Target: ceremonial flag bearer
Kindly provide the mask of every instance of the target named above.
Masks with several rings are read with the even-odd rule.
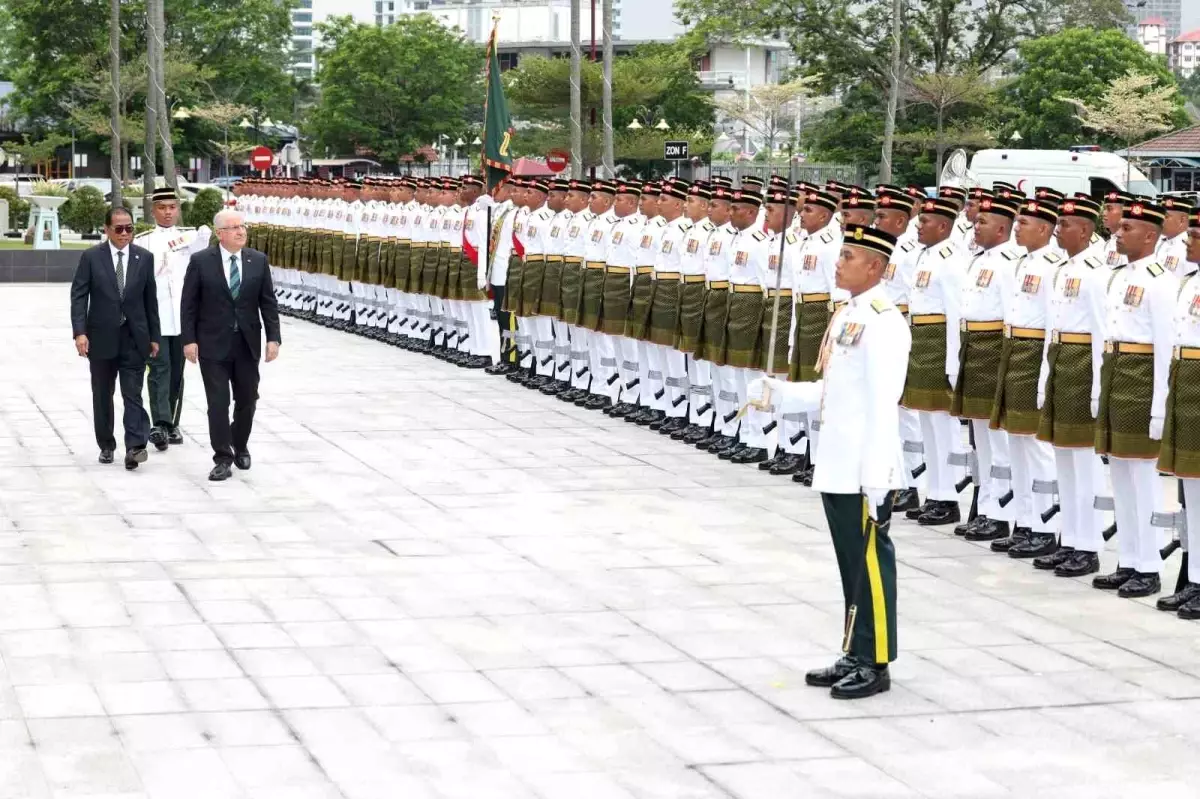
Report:
[[[833,698],[851,699],[869,696],[890,689],[889,663],[896,658],[896,555],[888,532],[894,491],[906,487],[899,421],[899,402],[904,389],[911,338],[909,326],[880,283],[897,239],[877,228],[849,225],[836,271],[837,288],[848,291],[852,299],[835,314],[821,362],[822,380],[794,384],[773,379],[757,380],[748,394],[752,399],[779,402],[787,409],[820,414],[822,430],[812,488],[820,490],[838,561],[846,608],[844,654],[833,666],[807,673],[807,684],[831,689]]]

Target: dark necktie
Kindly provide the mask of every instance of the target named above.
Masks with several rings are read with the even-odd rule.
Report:
[[[234,300],[237,300],[240,292],[240,275],[236,256],[231,255],[229,263],[230,269],[229,285],[231,294]]]
[[[123,251],[118,251],[117,255],[116,274],[119,295],[123,299],[125,288],[125,281],[124,256]]]

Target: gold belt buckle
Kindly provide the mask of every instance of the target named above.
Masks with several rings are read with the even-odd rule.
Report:
[[[1051,343],[1056,344],[1060,343],[1060,332],[1057,330],[1051,330]]]
[[[1106,340],[1104,347],[1104,353],[1110,354],[1114,353],[1115,349],[1114,342],[1111,340]]]
[[[1173,347],[1172,355],[1173,359],[1178,360],[1181,358],[1181,353],[1182,347],[1177,345]]]
[[[960,322],[960,331],[965,333],[968,329],[968,322],[963,318]]]
[[[1003,329],[1003,334],[1004,338],[1012,338],[1012,326],[1009,324],[1004,324]]]

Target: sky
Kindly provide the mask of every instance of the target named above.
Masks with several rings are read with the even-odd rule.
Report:
[[[1182,0],[1182,20],[1181,27],[1184,32],[1200,28],[1200,0]]]

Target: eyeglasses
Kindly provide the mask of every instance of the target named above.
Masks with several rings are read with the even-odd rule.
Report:
[[[215,229],[219,231],[226,230],[245,230],[246,226],[243,224],[239,225],[232,225],[223,227],[219,227]]]
[[[112,225],[112,231],[116,234],[130,234],[134,232],[135,226],[131,224],[127,225]]]

